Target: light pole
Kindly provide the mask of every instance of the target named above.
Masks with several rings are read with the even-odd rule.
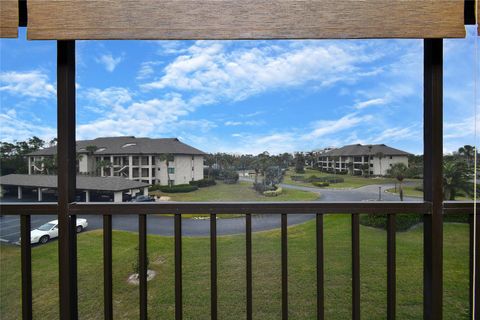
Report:
[[[379,201],[381,201],[381,188],[383,187],[379,186]]]

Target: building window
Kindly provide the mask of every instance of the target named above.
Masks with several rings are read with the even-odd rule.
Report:
[[[138,156],[134,156],[133,158],[132,156],[132,165],[137,166],[139,165],[139,158]]]
[[[370,162],[370,167],[373,168],[373,164],[371,163]]]
[[[155,177],[155,170],[153,167],[151,170],[151,176],[154,177]]]
[[[148,156],[142,156],[141,159],[141,164],[144,165],[148,165],[149,163],[148,159],[149,160]]]
[[[123,158],[122,156],[122,161],[123,165],[129,165],[129,157],[124,156]]]
[[[113,164],[115,165],[119,165],[121,164],[120,160],[121,162],[121,158],[119,157],[113,157]]]
[[[393,156],[390,156],[390,159],[393,159]]]
[[[142,172],[142,177],[147,177],[149,176],[149,172],[148,168],[142,168],[141,174]]]
[[[151,159],[152,163],[150,164],[155,165],[156,162],[154,161],[156,161],[155,156],[152,156]]]
[[[132,173],[132,174],[134,178],[138,178],[139,176],[139,169],[137,168],[133,168]]]
[[[362,162],[362,158],[360,157],[354,157],[354,162]]]
[[[168,170],[168,174],[174,174],[175,172],[175,168],[169,167]]]

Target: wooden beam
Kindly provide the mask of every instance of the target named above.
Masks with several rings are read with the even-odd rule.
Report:
[[[161,0],[28,0],[29,24],[28,39],[57,39],[61,40],[76,39],[285,39],[370,38],[445,38],[465,36],[464,19],[464,2],[457,0],[369,0],[365,1],[351,0]]]
[[[18,4],[18,0],[0,0],[0,38],[18,38],[19,13]]]

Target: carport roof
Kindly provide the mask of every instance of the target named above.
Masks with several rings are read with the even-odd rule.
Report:
[[[111,191],[122,191],[131,189],[142,188],[149,186],[147,183],[131,180],[121,177],[96,177],[77,175],[77,189],[82,190]],[[22,186],[29,187],[57,188],[57,175],[39,175],[17,174],[10,174],[0,177],[0,185]]]

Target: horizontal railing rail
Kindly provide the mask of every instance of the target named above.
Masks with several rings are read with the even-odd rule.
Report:
[[[254,213],[258,214],[277,213],[297,214],[314,213],[360,213],[396,214],[401,213],[430,214],[431,203],[423,201],[401,202],[383,202],[353,201],[351,202],[167,202],[163,203],[157,202],[140,203],[136,202],[122,203],[101,202],[89,203],[73,203],[69,205],[69,213],[74,214],[95,215],[100,214],[123,214],[127,215],[150,214],[171,214],[175,213],[190,214],[202,213],[229,214],[241,214]],[[21,215],[30,214],[34,215],[56,213],[56,203],[44,203],[37,205],[30,203],[0,203],[0,211],[2,215]]]

